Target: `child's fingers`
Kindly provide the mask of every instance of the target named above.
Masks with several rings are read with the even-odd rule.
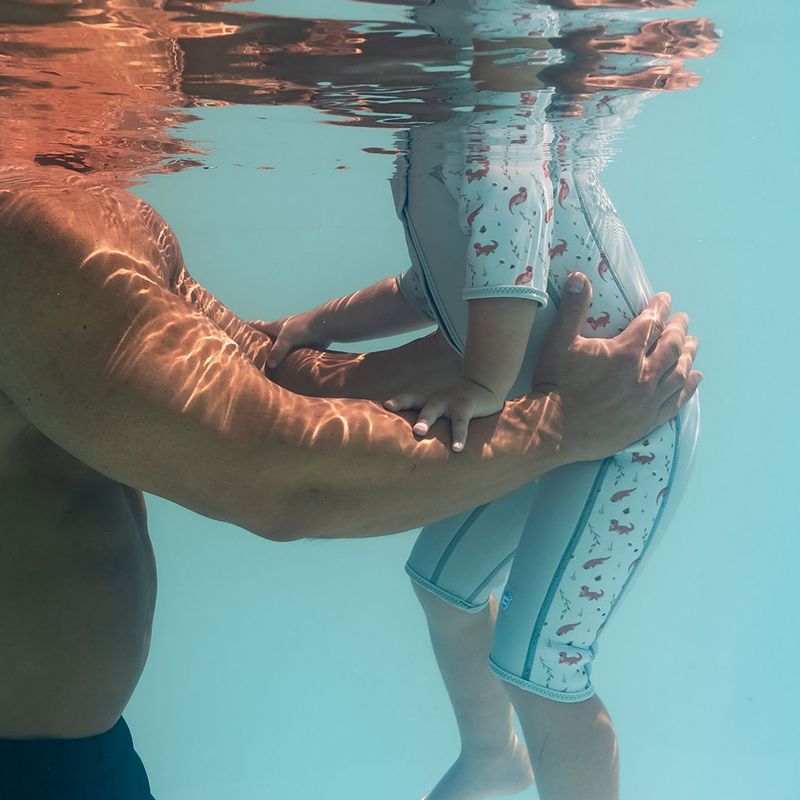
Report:
[[[385,401],[383,405],[388,410],[396,412],[406,410],[416,410],[421,408],[425,402],[425,398],[420,395],[412,393],[403,393]]]
[[[430,428],[447,410],[447,404],[445,400],[435,398],[428,401],[423,407],[413,428],[414,433],[418,435],[423,436],[427,434]]]
[[[470,418],[468,414],[463,410],[454,410],[451,416],[452,442],[452,450],[460,452],[464,447],[466,442]]]

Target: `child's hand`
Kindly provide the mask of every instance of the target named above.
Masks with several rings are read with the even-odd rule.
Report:
[[[325,340],[318,329],[320,327],[317,318],[309,312],[299,314],[292,315],[273,321],[266,321],[256,320],[249,323],[252,327],[269,335],[274,338],[274,343],[269,355],[267,366],[271,368],[276,368],[292,348],[307,346],[326,350],[332,340]]]
[[[461,377],[445,388],[428,396],[414,393],[402,394],[385,402],[383,406],[394,412],[412,409],[421,411],[413,428],[414,433],[423,436],[427,434],[431,426],[441,417],[448,417],[451,422],[453,451],[461,451],[466,443],[469,422],[476,417],[492,416],[502,410],[504,402],[486,387]]]

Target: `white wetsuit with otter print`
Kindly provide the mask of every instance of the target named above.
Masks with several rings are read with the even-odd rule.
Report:
[[[398,213],[404,225],[413,266],[397,279],[404,296],[421,312],[437,322],[453,347],[463,353],[466,340],[467,302],[482,297],[528,297],[540,305],[519,378],[509,397],[527,392],[539,350],[552,323],[567,273],[578,268],[593,283],[593,303],[582,331],[585,336],[610,337],[623,330],[648,301],[651,290],[640,261],[622,223],[598,178],[606,159],[602,153],[646,95],[632,92],[600,93],[581,100],[580,114],[548,122],[547,107],[553,100],[552,90],[514,94],[479,93],[480,110],[458,114],[448,121],[408,132],[408,156],[401,159],[393,183]],[[505,582],[489,665],[500,677],[530,691],[558,701],[577,702],[592,696],[591,668],[599,634],[662,534],[686,478],[698,432],[698,404],[695,398],[678,417],[609,459],[565,466],[503,498],[423,528],[406,566],[412,580],[458,608],[475,612],[486,607],[490,592]]]

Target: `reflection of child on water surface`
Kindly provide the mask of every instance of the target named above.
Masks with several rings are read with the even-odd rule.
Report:
[[[641,58],[639,69],[615,74],[574,74],[566,68],[561,72],[573,96],[582,98],[556,126],[552,163],[547,152],[554,136],[544,116],[552,91],[545,89],[519,92],[491,91],[498,83],[514,82],[519,71],[504,71],[491,64],[493,51],[502,39],[484,40],[489,56],[476,55],[471,74],[482,91],[474,96],[487,107],[455,125],[466,130],[463,165],[449,166],[442,178],[460,200],[464,228],[473,234],[498,228],[509,232],[504,217],[529,224],[498,240],[490,235],[472,235],[465,253],[468,276],[462,298],[469,302],[469,319],[461,378],[427,398],[402,396],[386,403],[392,410],[421,409],[414,431],[423,435],[440,416],[451,419],[453,450],[463,450],[469,419],[497,414],[517,377],[539,304],[547,305],[546,279],[553,261],[562,257],[576,268],[583,265],[578,253],[563,236],[553,237],[552,220],[560,224],[571,189],[568,177],[560,173],[553,184],[551,170],[561,173],[569,162],[599,171],[607,158],[600,139],[610,140],[634,113],[649,89],[688,88],[696,83],[695,77],[674,63],[656,65],[655,58]],[[270,362],[275,367],[292,347],[352,342],[416,330],[436,323],[418,271],[414,269],[305,312],[259,325],[276,339]],[[654,38],[668,30],[671,43],[680,42],[681,31],[665,27],[673,21],[658,20],[643,24],[636,36],[602,37],[607,51],[621,53],[653,52]],[[604,331],[610,320],[602,312],[587,322],[587,335]],[[560,35],[581,31],[577,14],[565,25],[562,12]],[[592,277],[608,282],[607,264],[600,254]],[[515,13],[514,24],[527,24],[526,37],[535,21]],[[674,21],[676,25],[696,25],[698,21]],[[538,83],[527,74],[525,86]],[[591,123],[599,117],[606,117],[598,127]],[[558,275],[550,274],[551,283],[560,283]],[[454,172],[460,185],[452,185]]]
[[[464,359],[461,377],[424,396],[401,395],[388,403],[392,409],[420,408],[415,430],[424,435],[438,416],[450,418],[454,450],[465,442],[470,418],[496,413],[506,397],[530,383],[538,348],[568,282],[569,269],[578,265],[592,280],[594,303],[582,331],[587,337],[614,336],[642,308],[650,292],[641,263],[598,177],[613,139],[647,93],[631,91],[691,83],[677,64],[652,64],[658,30],[644,25],[612,37],[558,16],[556,33],[577,36],[577,46],[592,50],[593,41],[633,58],[615,63],[599,52],[588,71],[576,63],[565,69],[566,97],[527,77],[518,87],[519,71],[494,64],[497,39],[476,43],[471,75],[479,90],[472,97],[473,110],[436,124],[409,130],[393,183],[399,215],[406,229],[412,269],[306,313],[263,325],[277,340],[271,357],[278,362],[292,346],[371,338],[435,324]],[[684,414],[608,460],[566,467],[491,503],[430,525],[421,530],[406,567],[427,617],[433,648],[456,715],[462,747],[460,756],[428,796],[428,800],[475,800],[522,791],[535,777],[541,800],[617,800],[616,738],[607,711],[595,693],[590,674],[599,635],[663,525],[664,512],[676,504],[697,437],[697,403]],[[534,21],[527,5],[525,15],[506,14],[500,27],[525,23],[549,34],[552,8]],[[518,742],[512,721],[516,711],[526,743]],[[680,38],[668,27],[661,31],[673,47]],[[506,582],[499,605],[491,591]],[[472,0],[473,10],[496,0]],[[520,5],[498,0],[505,12]],[[520,46],[505,37],[503,50]],[[560,112],[548,119],[547,104]]]

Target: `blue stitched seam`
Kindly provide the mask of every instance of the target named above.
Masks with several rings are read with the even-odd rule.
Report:
[[[578,692],[560,692],[521,678],[503,669],[490,657],[488,663],[490,670],[507,682],[538,695],[561,702],[574,703],[581,702],[592,697],[595,693],[594,687],[590,685],[586,688]]]
[[[488,503],[474,509],[449,542],[434,571],[431,577],[431,581],[437,582],[452,552],[481,513],[490,505]]]
[[[472,613],[481,611],[488,606],[488,601],[478,605],[468,603],[455,595],[432,583],[418,573],[407,563],[405,568],[406,572],[412,581],[451,605],[467,612]]]
[[[513,558],[516,551],[516,547],[512,552],[497,565],[477,587],[467,599],[468,602],[472,603],[476,597],[493,579],[509,561]]]
[[[675,416],[675,442],[671,467],[667,485],[667,490],[659,508],[649,534],[642,548],[640,559],[640,565],[643,561],[644,557],[654,538],[663,513],[668,501],[668,497],[675,477],[680,450],[680,418]],[[634,569],[628,576],[626,580],[609,609],[606,619],[598,630],[596,638],[607,622],[611,617],[613,610],[619,602],[629,583],[638,569]]]
[[[408,270],[400,275],[396,275],[396,284],[399,292],[410,306],[423,316],[432,322],[438,324],[438,322],[430,308],[430,303],[426,295],[425,300],[427,304],[427,308],[422,308],[419,299],[415,297],[411,291],[405,285],[405,280],[400,280],[405,276]],[[414,269],[413,265],[410,269]]]
[[[434,296],[428,277],[428,268],[421,249],[414,227],[407,210],[408,198],[408,188],[406,184],[403,208],[403,219],[420,266],[420,276],[430,305],[436,317],[438,325],[454,349],[463,355],[464,351],[463,345],[459,344],[459,338],[448,324],[442,311]]]
[[[556,287],[554,282],[548,279],[547,293],[557,310],[560,306],[560,295]]]
[[[613,457],[609,457],[603,461],[594,482],[578,522],[549,587],[535,624],[530,641],[522,674],[524,680],[529,679],[532,671],[536,647],[558,586],[587,523],[595,500],[599,492],[604,478],[610,467]]]
[[[597,248],[601,256],[608,265],[610,273],[622,297],[627,305],[632,316],[637,316],[637,312],[634,308],[617,276],[616,272],[601,243],[599,237],[586,209],[586,205],[581,191],[577,182],[573,182],[581,207],[581,211]]]

